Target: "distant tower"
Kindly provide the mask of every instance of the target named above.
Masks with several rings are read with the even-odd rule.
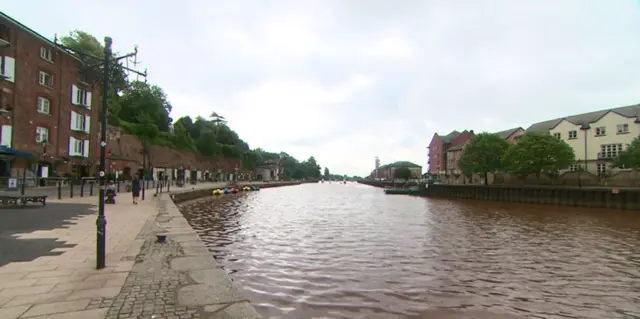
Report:
[[[378,170],[380,166],[380,161],[379,157],[376,156],[375,159],[375,177],[377,180],[378,176]]]

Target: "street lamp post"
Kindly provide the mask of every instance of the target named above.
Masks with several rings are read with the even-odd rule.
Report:
[[[110,68],[112,63],[117,63],[117,61],[137,55],[137,46],[133,53],[114,58],[111,51],[112,39],[109,37],[105,37],[104,54],[104,59],[99,58],[83,52],[61,45],[55,40],[56,45],[65,50],[70,51],[81,57],[86,57],[99,62],[103,66],[102,91],[102,104],[100,117],[101,131],[100,153],[99,190],[99,195],[98,216],[96,220],[97,239],[96,242],[96,268],[101,269],[105,268],[106,258],[106,235],[105,198],[105,182],[106,160],[106,142],[107,122],[108,100],[109,85],[111,69]],[[125,70],[146,77],[146,70],[144,73],[121,66],[119,67]]]
[[[97,254],[96,263],[96,268],[101,269],[105,268],[106,260],[106,231],[105,204],[105,191],[104,187],[105,183],[106,154],[105,149],[106,145],[108,96],[109,73],[109,69],[111,61],[111,53],[112,38],[105,37],[104,55],[102,99],[102,105],[100,117],[101,129],[100,155],[99,188],[99,199],[98,216],[96,222],[97,231],[96,250]]]

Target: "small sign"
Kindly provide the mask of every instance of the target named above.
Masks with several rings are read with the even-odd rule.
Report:
[[[105,172],[104,171],[100,171],[99,174],[100,177],[104,177],[105,176]]]
[[[613,188],[612,190],[612,194],[616,195],[620,193],[620,189],[617,188]]]
[[[17,189],[17,178],[9,178],[8,181],[8,188],[11,189]]]
[[[103,141],[99,144],[103,147],[107,146],[106,145],[106,142]]]

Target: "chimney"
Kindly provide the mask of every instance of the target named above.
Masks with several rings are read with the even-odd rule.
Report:
[[[474,130],[472,130],[468,131],[472,134],[474,134]]]

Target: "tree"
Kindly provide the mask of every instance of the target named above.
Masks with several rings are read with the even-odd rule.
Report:
[[[329,176],[331,175],[329,169],[326,167],[325,166],[324,173],[324,179],[330,180],[331,177]]]
[[[498,135],[487,133],[481,133],[472,137],[463,152],[459,160],[458,164],[465,176],[470,176],[473,174],[484,174],[484,184],[488,186],[488,172],[495,172],[504,168],[502,164],[502,158],[509,147],[509,143],[504,139]]]
[[[625,150],[620,153],[614,160],[613,165],[614,167],[625,168],[636,170],[640,169],[640,137],[636,137],[627,147]]]
[[[136,118],[138,123],[134,127],[135,133],[138,138],[142,144],[143,148],[143,155],[145,155],[147,167],[151,167],[151,160],[149,155],[150,147],[153,143],[157,140],[159,132],[158,128],[147,113],[141,112]]]
[[[71,52],[81,61],[80,70],[90,84],[97,85],[102,84],[103,78],[103,66],[101,62],[104,60],[104,45],[92,35],[84,31],[78,30],[74,30],[67,36],[61,36],[60,41],[64,47],[71,49]],[[126,89],[127,85],[127,76],[121,64],[114,62],[110,69],[110,94],[115,96],[117,92]]]
[[[147,113],[152,121],[153,121],[160,131],[169,132],[172,120],[169,115],[172,109],[172,107],[163,90],[159,86],[151,85],[141,81],[134,81],[120,98],[118,117],[122,120],[133,123],[137,122],[137,115],[141,112]]]
[[[196,141],[196,147],[202,156],[212,156],[217,154],[221,151],[218,146],[218,143],[216,143],[215,134],[211,131],[207,131],[202,133]]]
[[[408,167],[396,167],[394,171],[394,179],[399,179],[408,180],[410,179],[412,174],[411,171]]]
[[[535,174],[538,179],[541,173],[553,174],[557,174],[559,170],[565,169],[575,162],[575,155],[572,148],[565,142],[547,133],[527,133],[520,138],[517,144],[510,146],[504,155],[502,161],[509,172],[525,178],[528,174]]]

